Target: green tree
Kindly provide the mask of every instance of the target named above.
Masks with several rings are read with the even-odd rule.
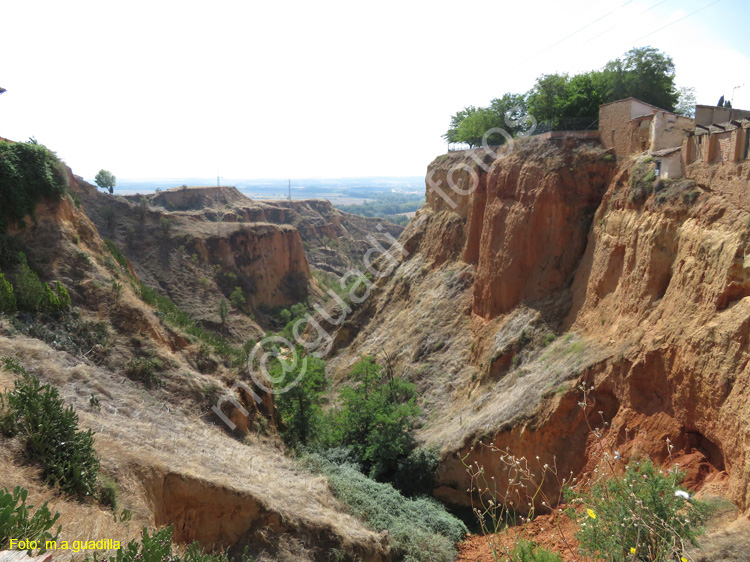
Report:
[[[675,70],[674,63],[671,57],[652,47],[632,48],[619,59],[609,62],[605,67],[605,71],[609,73],[610,85],[608,96],[608,102],[629,97],[633,97],[669,111],[673,111],[678,101],[679,95],[675,87]]]
[[[576,75],[569,79],[565,87],[564,98],[560,104],[561,116],[566,119],[591,119],[593,123],[598,117],[599,106],[606,102],[609,85],[609,76],[607,72],[601,71],[592,71]]]
[[[421,412],[416,403],[416,393],[414,385],[398,377],[375,362],[373,357],[365,356],[355,365],[350,375],[353,385],[341,389],[341,410],[332,415],[335,431],[339,441],[352,449],[365,470],[374,478],[387,479],[396,472],[399,460],[406,458],[415,447],[413,432],[415,422]]]
[[[112,194],[116,183],[116,177],[110,172],[106,170],[102,169],[95,175],[95,182],[99,188],[106,189]]]
[[[493,111],[487,108],[480,108],[462,120],[458,128],[458,133],[456,138],[457,142],[469,144],[470,148],[481,145],[486,134],[490,129],[497,128],[502,128],[503,123],[497,114]],[[494,133],[487,136],[487,143],[490,145],[500,144],[501,134]]]
[[[469,116],[478,110],[473,106],[469,106],[461,110],[451,117],[450,127],[443,137],[448,143],[460,143],[458,130],[462,121]]]
[[[323,413],[321,408],[324,398],[324,393],[328,386],[328,382],[325,373],[325,361],[308,355],[305,362],[298,361],[293,369],[285,370],[280,362],[275,362],[271,369],[271,375],[276,380],[280,380],[279,388],[289,387],[288,391],[275,394],[275,402],[285,429],[283,436],[286,443],[292,446],[306,446],[315,440],[323,428]],[[302,354],[302,349],[298,348],[296,352],[299,358]]]
[[[0,140],[0,212],[0,232],[5,232],[8,222],[15,222],[20,226],[24,226],[23,219],[28,215],[33,215],[36,206],[42,199],[59,198],[64,194],[67,181],[67,174],[64,166],[52,151],[37,143],[31,142],[14,143]]]
[[[42,298],[39,307],[41,311],[51,315],[58,315],[61,309],[59,300],[56,294],[47,284],[43,284]]]
[[[539,123],[549,123],[552,127],[556,127],[561,117],[563,117],[569,79],[568,74],[549,74],[538,77],[534,86],[528,95],[528,111]]]
[[[55,281],[54,286],[54,290],[56,295],[59,302],[60,310],[65,310],[69,308],[71,304],[71,300],[70,296],[68,292],[65,288],[59,281]]]
[[[505,93],[502,97],[493,99],[490,104],[489,109],[496,114],[500,127],[504,129],[514,137],[528,129],[529,125],[528,120],[529,116],[526,95],[522,94]],[[502,135],[498,135],[500,142],[494,144],[502,144],[506,139]]]

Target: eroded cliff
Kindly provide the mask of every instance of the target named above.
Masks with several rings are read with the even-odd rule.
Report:
[[[581,474],[605,441],[626,455],[648,455],[663,463],[669,460],[667,437],[674,447],[672,458],[686,467],[693,488],[712,480],[743,509],[749,508],[748,427],[750,378],[747,372],[750,310],[747,251],[749,214],[706,186],[689,180],[654,182],[648,174],[651,162],[635,158],[615,167],[614,159],[596,145],[571,138],[559,140],[527,139],[495,156],[470,151],[441,156],[428,167],[427,203],[400,238],[409,253],[392,275],[379,281],[378,292],[342,331],[348,334],[331,363],[339,377],[360,353],[394,355],[404,375],[418,384],[426,413],[420,433],[426,443],[439,445],[444,453],[436,496],[454,503],[468,503],[468,477],[463,463],[477,461],[501,483],[505,475],[497,454],[477,445],[480,440],[556,467],[560,475]],[[582,409],[580,385],[591,388],[588,407]],[[603,441],[592,438],[591,427],[603,427]],[[544,484],[553,498],[557,483]],[[437,191],[436,184],[451,198],[450,202]]]

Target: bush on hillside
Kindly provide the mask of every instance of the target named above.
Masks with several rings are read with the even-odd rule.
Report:
[[[674,470],[665,471],[658,468],[649,460],[643,461],[633,460],[626,466],[624,475],[604,474],[586,491],[573,501],[581,502],[585,509],[577,514],[581,528],[577,536],[583,550],[592,556],[611,562],[623,560],[678,560],[688,543],[696,546],[701,524],[707,519],[709,512],[707,505],[693,498],[684,498],[689,494],[679,490],[679,483],[684,479],[684,473]]]
[[[70,495],[81,498],[95,494],[99,464],[93,448],[93,432],[78,430],[78,416],[72,406],[66,407],[56,390],[48,384],[42,384],[13,359],[5,357],[3,361],[4,368],[21,377],[15,381],[15,389],[4,395],[0,420],[0,429],[8,436],[19,435],[25,439],[26,453],[31,459],[41,464],[43,480],[50,485],[59,486],[62,491]]]
[[[363,474],[354,466],[347,464],[335,464],[318,455],[312,454],[302,458],[303,464],[312,470],[323,473],[328,479],[334,495],[348,506],[352,514],[363,519],[376,532],[387,530],[390,536],[395,560],[416,562],[425,561],[452,561],[456,554],[454,544],[463,538],[467,530],[464,524],[446,511],[444,507],[432,498],[407,499],[389,484],[376,482]]]
[[[28,493],[26,489],[16,486],[12,493],[6,488],[0,489],[0,551],[10,549],[10,539],[21,539],[38,542],[42,547],[43,553],[46,540],[56,541],[61,529],[59,526],[56,534],[52,535],[50,531],[61,515],[57,512],[53,517],[49,510],[46,502],[32,514],[33,505],[27,505],[26,501]]]
[[[20,264],[15,274],[13,290],[17,309],[23,312],[42,312],[57,317],[70,307],[71,301],[69,294],[59,281],[55,281],[54,290],[48,285],[42,282],[28,264],[25,255],[19,252]],[[5,299],[10,300],[7,289],[4,290],[0,281],[0,306],[2,306],[4,293],[6,295]]]
[[[26,215],[33,215],[36,205],[46,198],[60,198],[64,193],[67,181],[64,166],[52,151],[34,141],[22,143],[0,141],[0,201],[4,202],[0,208],[0,233],[4,233],[10,222],[21,224]]]
[[[38,311],[45,295],[44,284],[40,281],[38,276],[28,265],[25,255],[22,252],[20,255],[21,263],[16,273],[14,285],[18,307],[20,311],[34,312]]]
[[[156,388],[163,384],[161,377],[158,372],[164,365],[159,360],[151,358],[132,358],[126,366],[125,373],[128,378],[134,381],[139,382],[148,388]]]
[[[513,549],[510,553],[510,562],[563,562],[562,558],[558,555],[544,548],[538,546],[530,541],[521,539],[515,544]]]
[[[393,485],[406,496],[431,495],[434,489],[438,466],[440,460],[438,447],[429,448],[419,448],[412,451],[409,455],[398,462],[397,469],[393,479]]]
[[[197,541],[188,546],[183,552],[173,550],[173,525],[149,533],[148,529],[144,527],[140,541],[134,540],[129,543],[112,555],[101,557],[94,554],[93,558],[85,558],[83,562],[230,562],[231,560],[226,553],[204,553],[203,549]],[[253,558],[247,555],[247,548],[238,562],[252,562]]]
[[[0,273],[0,313],[13,314],[17,309],[17,305],[16,296],[12,284],[5,278],[4,274]]]

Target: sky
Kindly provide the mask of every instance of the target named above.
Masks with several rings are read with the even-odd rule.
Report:
[[[540,74],[596,70],[633,47],[653,46],[669,54],[675,61],[677,85],[696,89],[698,103],[715,104],[721,95],[733,100],[733,107],[750,109],[750,37],[743,23],[750,20],[750,3],[745,0],[518,0],[333,2],[329,1],[151,1],[0,0],[0,86],[8,90],[0,96],[0,136],[15,140],[36,139],[53,150],[78,174],[90,180],[103,167],[122,179],[173,178],[317,178],[423,175],[429,162],[447,149],[442,136],[453,113],[468,105],[484,105],[506,92],[526,92]]]

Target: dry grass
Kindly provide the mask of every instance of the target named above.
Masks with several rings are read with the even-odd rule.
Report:
[[[378,292],[389,296],[379,306],[377,321],[368,323],[350,346],[328,362],[337,381],[342,381],[360,354],[380,356],[385,352],[396,354],[403,374],[417,385],[421,406],[426,414],[418,436],[427,443],[439,445],[444,452],[455,452],[476,437],[493,433],[513,422],[533,414],[547,397],[566,390],[566,381],[576,377],[587,367],[613,355],[613,350],[571,334],[564,334],[545,346],[541,341],[549,329],[540,311],[521,306],[510,314],[491,322],[486,322],[467,313],[471,304],[472,286],[461,287],[450,281],[470,266],[457,262],[432,270],[422,255],[416,254],[398,268]],[[492,359],[504,355],[517,355],[520,361],[494,380],[487,374]],[[524,332],[535,339],[524,348],[519,342]],[[370,297],[378,300],[379,294]]]
[[[142,524],[154,522],[140,475],[150,470],[160,473],[173,472],[229,488],[243,494],[300,528],[327,528],[347,541],[362,543],[372,540],[373,534],[354,518],[344,513],[340,504],[332,495],[325,478],[313,476],[301,470],[274,445],[255,443],[246,444],[230,437],[224,431],[201,420],[202,412],[190,403],[185,407],[163,401],[122,376],[93,365],[84,364],[66,353],[53,350],[42,342],[22,336],[10,338],[0,336],[0,356],[13,356],[41,380],[55,385],[66,402],[73,405],[79,414],[81,425],[96,431],[96,450],[102,460],[102,470],[116,479],[122,493],[122,505],[134,511],[134,518],[129,530],[114,524],[111,513],[92,505],[80,504],[56,498],[55,507],[62,512],[69,528],[63,530],[68,537],[113,538],[121,540],[131,537]],[[54,497],[54,492],[35,482],[34,469],[17,466],[18,459],[6,453],[0,466],[0,486],[32,486],[34,502]],[[97,411],[88,405],[92,392],[98,397],[102,407]],[[1,373],[0,386],[12,387],[10,374]]]

